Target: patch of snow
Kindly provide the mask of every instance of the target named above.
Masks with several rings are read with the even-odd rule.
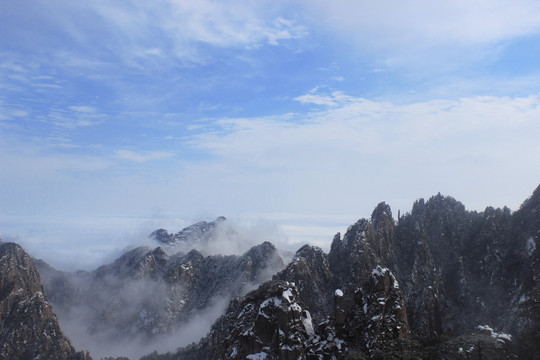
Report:
[[[342,295],[344,295],[342,291],[343,290],[337,289],[335,291],[335,296],[342,297],[344,296]]]
[[[259,353],[251,354],[246,356],[246,359],[253,360],[263,360],[267,358],[268,354],[265,352],[261,352]]]
[[[336,345],[339,351],[340,349],[341,351],[342,346],[345,342],[344,340],[337,338],[336,339],[335,337],[334,342]]]
[[[265,313],[260,309],[258,313],[258,315],[260,315],[267,319],[270,319],[270,316]]]
[[[302,322],[305,329],[308,335],[311,336],[315,334],[312,323],[312,319],[310,314],[308,310],[304,311],[302,318]]]
[[[291,301],[290,297],[292,297],[293,296],[292,291],[290,288],[285,291],[283,291],[282,296],[282,298],[286,300],[290,305]]]
[[[505,343],[506,342],[512,342],[512,337],[510,334],[502,333],[495,333],[495,332],[490,335],[497,340],[497,342]]]
[[[478,331],[487,331],[485,332],[493,333],[493,329],[487,325],[478,325],[477,328]]]
[[[294,303],[289,306],[289,310],[291,311],[302,312],[302,309],[296,302]]]
[[[379,277],[385,274],[385,273],[390,270],[387,268],[383,268],[379,265],[376,265],[378,266],[374,269],[372,271],[371,275],[373,276],[377,276]]]
[[[239,319],[246,313],[253,311],[253,305],[251,304],[247,304],[242,310],[238,316],[236,317]]]
[[[280,299],[276,297],[272,297],[265,300],[261,303],[260,308],[264,308],[271,305],[278,306],[281,304],[281,299]]]
[[[526,248],[527,253],[530,257],[533,254],[536,248],[536,245],[534,240],[531,236],[527,241]]]

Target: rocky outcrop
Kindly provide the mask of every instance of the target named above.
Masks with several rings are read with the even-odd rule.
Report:
[[[430,346],[417,347],[414,353],[417,357],[424,359],[441,359],[456,360],[463,359],[480,360],[484,359],[495,360],[515,360],[522,357],[515,356],[512,336],[508,334],[495,332],[488,326],[480,325],[473,332],[443,340],[434,345]]]
[[[539,246],[540,236],[540,186],[518,211],[489,208],[482,212],[467,211],[461,203],[452,198],[439,194],[425,201],[421,199],[415,202],[411,211],[395,220],[389,206],[384,203],[378,204],[370,219],[361,219],[349,227],[343,237],[338,233],[333,240],[328,255],[316,247],[304,246],[296,254],[292,262],[271,281],[244,298],[234,300],[225,316],[216,323],[211,334],[200,343],[164,357],[154,354],[150,359],[278,359],[292,357],[307,359],[391,359],[424,358],[515,359],[515,351],[524,359],[537,359],[540,328],[539,294],[540,264]],[[284,316],[282,296],[289,289],[301,311],[286,316],[294,323],[305,324],[310,313],[311,325],[291,331],[299,342],[280,347],[280,328],[280,316]]]
[[[371,272],[370,278],[363,287],[357,290],[355,294],[355,301],[356,305],[352,313],[348,318],[353,320],[352,323],[345,323],[345,329],[355,337],[355,343],[364,345],[367,352],[372,358],[389,358],[389,354],[401,356],[402,346],[400,341],[407,335],[409,331],[404,299],[397,280],[389,269],[378,266]]]
[[[395,270],[404,291],[412,329],[417,335],[433,339],[444,333],[464,333],[483,323],[497,324],[501,331],[518,332],[517,300],[532,286],[528,279],[532,276],[530,264],[531,257],[527,250],[527,240],[531,235],[527,228],[536,226],[531,222],[523,222],[520,214],[529,213],[525,205],[513,215],[508,208],[500,209],[487,208],[483,213],[467,212],[462,204],[451,198],[438,195],[425,202],[418,201],[411,212],[402,217],[397,227],[394,241],[401,249],[396,254],[397,263],[389,265]],[[429,333],[422,333],[425,328],[430,329]]]
[[[308,245],[305,245],[298,250],[292,260],[284,270],[274,276],[274,279],[278,279],[294,283],[298,292],[300,301],[309,308],[314,321],[319,322],[326,320],[327,315],[331,313],[333,303],[332,298],[334,291],[331,273],[327,255],[320,248]]]
[[[223,357],[244,359],[254,355],[266,356],[279,353],[281,359],[295,359],[305,357],[306,350],[304,345],[312,330],[312,325],[308,313],[305,313],[297,301],[297,293],[294,285],[286,282],[274,281],[265,284],[255,291],[249,293],[241,303],[233,302],[231,311],[217,322],[214,329],[222,328],[226,331],[211,331],[207,341],[211,344],[219,345],[210,350],[208,354],[211,358]],[[223,339],[222,334],[228,334]]]
[[[164,229],[160,229],[156,230],[149,235],[149,237],[164,245],[188,244],[192,245],[196,244],[203,245],[215,236],[221,225],[226,221],[226,217],[220,216],[214,221],[201,221],[191,225],[174,234]],[[231,235],[236,232],[229,228],[224,228],[225,232],[225,235]]]
[[[56,318],[45,296],[41,283],[39,274],[31,259],[20,246],[13,243],[0,243],[0,359],[70,359],[77,360],[90,359],[89,355],[82,352],[77,353],[63,334]]]
[[[342,340],[337,337],[334,328],[325,323],[318,327],[319,333],[315,332],[310,313],[301,306],[295,284],[280,280],[273,280],[262,285],[256,290],[249,293],[242,299],[237,298],[233,299],[227,313],[215,323],[209,335],[203,339],[200,343],[184,349],[174,355],[160,355],[154,354],[141,358],[145,360],[160,359],[271,359],[279,360],[318,359],[344,358],[345,348]]]

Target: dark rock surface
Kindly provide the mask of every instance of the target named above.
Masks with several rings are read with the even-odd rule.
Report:
[[[56,317],[44,294],[39,273],[31,259],[21,247],[13,243],[0,243],[0,359],[65,359],[76,360],[91,359],[88,353],[76,352],[61,330]]]
[[[156,230],[149,235],[149,237],[164,245],[186,244],[196,244],[203,245],[214,237],[220,226],[226,221],[226,217],[220,216],[214,221],[201,221],[191,225],[174,234],[170,233],[164,229],[160,229]],[[230,228],[225,228],[225,235],[232,235],[235,231]]]
[[[348,228],[343,237],[339,234],[335,236],[328,254],[315,247],[304,246],[296,254],[292,262],[271,281],[243,298],[232,302],[226,315],[216,322],[209,336],[200,342],[173,354],[164,355],[152,354],[147,359],[416,359],[516,359],[538,359],[540,326],[540,258],[538,245],[540,238],[540,186],[516,212],[488,207],[484,212],[467,211],[461,203],[452,198],[439,194],[425,201],[421,199],[415,202],[411,211],[395,220],[388,205],[384,203],[378,204],[370,219],[361,219]],[[287,313],[288,322],[281,322],[284,313],[276,305],[287,286],[300,312]],[[292,333],[297,341],[283,347],[279,336]]]

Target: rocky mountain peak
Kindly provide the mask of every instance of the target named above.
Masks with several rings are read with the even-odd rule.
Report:
[[[148,237],[162,244],[167,245],[186,244],[190,245],[196,243],[204,243],[214,236],[218,227],[226,222],[227,220],[224,216],[220,216],[213,221],[200,221],[184,228],[180,231],[176,233],[170,233],[166,230],[161,228],[154,231]],[[231,229],[226,229],[229,231],[234,231]]]
[[[325,319],[331,308],[332,304],[330,300],[334,290],[330,284],[332,277],[327,255],[318,247],[307,245],[303,245],[296,253],[293,259],[284,270],[274,276],[274,279],[278,279],[294,283],[299,294],[300,301],[305,304],[310,310],[311,314],[316,321],[321,321]]]
[[[152,232],[149,236],[149,238],[153,239],[159,243],[166,244],[171,244],[175,243],[174,234],[170,234],[166,229],[161,228]]]
[[[531,196],[527,199],[524,202],[521,207],[523,208],[524,207],[532,209],[540,209],[540,184],[533,192]]]
[[[278,253],[278,252],[277,248],[270,242],[266,241],[261,244],[255,246],[248,250],[245,254],[245,255],[257,260],[262,261],[270,256],[273,256]]]
[[[350,334],[346,339],[351,337],[362,340],[350,340],[357,345],[362,345],[371,358],[387,358],[386,354],[390,352],[399,352],[400,342],[409,332],[405,303],[403,294],[396,278],[390,270],[379,265],[374,268],[365,284],[355,292],[355,306],[349,310],[348,319],[344,326]],[[366,329],[360,334],[357,329]]]
[[[89,355],[84,353],[77,353],[60,329],[57,319],[48,303],[42,288],[39,273],[32,260],[20,246],[13,243],[0,243],[0,359],[68,359],[77,360],[90,359]]]
[[[371,217],[371,221],[374,225],[377,228],[381,226],[381,224],[385,224],[389,221],[393,223],[392,211],[391,210],[390,206],[384,202],[380,202],[377,206],[372,213]]]

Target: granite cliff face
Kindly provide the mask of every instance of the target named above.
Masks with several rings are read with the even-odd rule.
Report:
[[[50,305],[47,301],[41,283],[39,273],[31,259],[20,246],[13,243],[0,243],[0,359],[63,359],[76,360],[91,359],[88,354],[81,352],[76,352],[68,339],[63,334]]]
[[[173,354],[162,355],[152,354],[144,359],[410,359],[416,358],[475,359],[538,359],[540,352],[538,345],[540,317],[539,297],[540,259],[538,243],[540,238],[540,186],[518,211],[488,208],[482,213],[468,211],[457,200],[439,194],[427,200],[418,200],[409,213],[394,219],[390,207],[384,203],[378,204],[370,219],[361,219],[350,227],[344,235],[336,234],[328,255],[318,248],[307,245],[299,249],[291,263],[270,282],[242,298],[233,300],[227,313],[215,323],[209,335],[200,342]],[[284,301],[284,293],[291,299],[291,303]],[[295,342],[283,342],[291,335]]]

